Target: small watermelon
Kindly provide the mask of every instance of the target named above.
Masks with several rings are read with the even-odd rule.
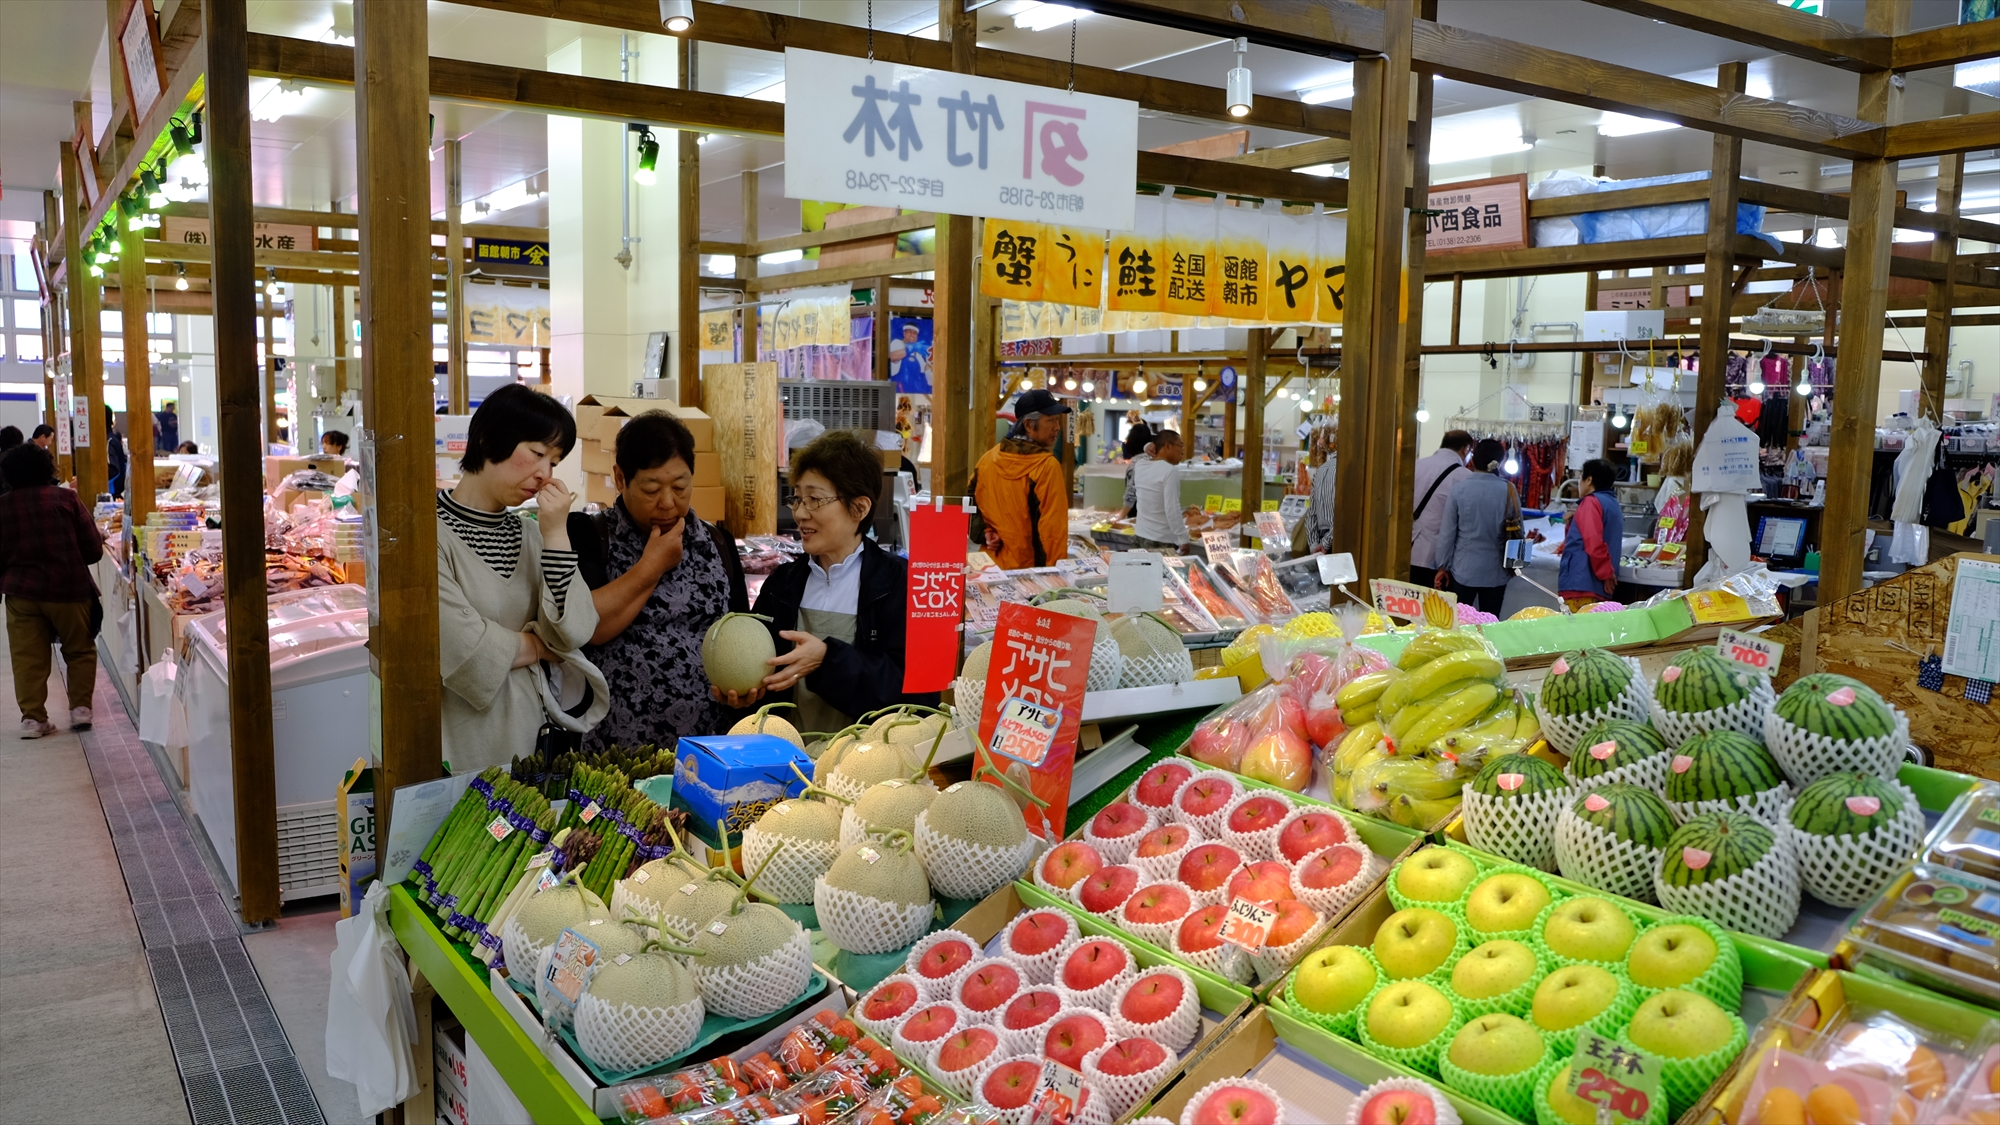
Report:
[[[1776,701],[1774,708],[1780,717],[1798,727],[1840,741],[1855,741],[1892,734],[1896,728],[1896,712],[1874,689],[1853,678],[1830,673],[1816,673],[1800,677]]]
[[[1665,781],[1664,794],[1668,801],[1681,802],[1724,800],[1761,793],[1786,783],[1777,761],[1761,743],[1732,730],[1707,731],[1687,740],[1673,755]]]
[[[1872,774],[1863,772],[1839,772],[1817,780],[1800,792],[1791,809],[1790,820],[1795,830],[1817,836],[1859,836],[1894,821],[1902,810],[1905,798],[1897,786]]]
[[[1674,818],[1669,808],[1658,794],[1641,786],[1623,783],[1613,783],[1591,791],[1578,798],[1571,807],[1571,812],[1579,818],[1602,829],[1623,840],[1654,848],[1664,848],[1675,828]]]
[[[1494,755],[1484,764],[1471,783],[1474,791],[1486,796],[1507,799],[1522,797],[1537,793],[1568,788],[1569,782],[1558,768],[1549,762],[1525,753]]]
[[[1668,748],[1665,739],[1647,723],[1623,719],[1608,719],[1596,725],[1579,740],[1569,764],[1570,773],[1579,780],[1592,778],[1629,764],[1666,752]]]
[[[1678,828],[1667,841],[1662,860],[1661,879],[1668,886],[1687,886],[1721,881],[1751,868],[1776,846],[1776,836],[1772,829],[1747,813],[1718,810],[1699,814]]]
[[[1558,715],[1584,714],[1613,702],[1625,690],[1635,673],[1631,665],[1622,658],[1604,650],[1594,649],[1566,652],[1554,663],[1542,686],[1541,703],[1548,713]]]
[[[1713,647],[1693,648],[1679,656],[1663,671],[1655,688],[1655,700],[1664,710],[1679,713],[1698,713],[1728,706],[1749,697],[1758,674],[1724,658]]]

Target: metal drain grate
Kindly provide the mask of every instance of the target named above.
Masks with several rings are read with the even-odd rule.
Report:
[[[162,782],[158,771],[100,673],[94,729],[79,735],[133,906],[174,1057],[194,1125],[324,1125],[324,1117],[240,939],[238,926],[204,865],[181,812]]]

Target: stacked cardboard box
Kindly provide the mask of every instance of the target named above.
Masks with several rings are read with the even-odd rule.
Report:
[[[615,445],[618,432],[630,418],[649,410],[661,410],[674,416],[686,425],[693,437],[696,451],[693,469],[692,507],[696,515],[710,522],[720,522],[725,512],[720,463],[715,448],[715,427],[709,416],[701,410],[654,399],[637,399],[595,395],[582,398],[575,409],[585,483],[584,500],[606,505],[616,500],[617,493],[612,473],[615,466]]]

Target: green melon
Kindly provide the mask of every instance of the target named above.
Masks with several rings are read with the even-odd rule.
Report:
[[[1840,741],[1855,741],[1893,734],[1896,728],[1896,711],[1873,689],[1856,679],[1831,673],[1816,673],[1799,678],[1776,701],[1774,708],[1780,717],[1800,728]]]
[[[1471,783],[1474,792],[1490,797],[1513,799],[1544,792],[1567,789],[1570,784],[1558,768],[1549,762],[1525,753],[1490,756]]]
[[[586,990],[598,999],[611,1004],[626,1004],[643,1008],[678,1008],[698,998],[696,983],[690,970],[673,956],[661,951],[634,952],[621,964],[615,954],[606,954]]]
[[[897,830],[912,833],[917,815],[930,807],[939,794],[937,788],[927,781],[915,782],[900,778],[886,781],[869,788],[853,805],[853,815],[866,829],[878,831]]]
[[[1721,881],[1751,868],[1776,846],[1776,836],[1771,828],[1747,813],[1719,810],[1699,814],[1678,828],[1667,841],[1662,860],[1661,878],[1666,885],[1687,886]]]
[[[1622,658],[1605,650],[1593,649],[1567,652],[1552,666],[1541,687],[1540,702],[1549,714],[1574,715],[1590,712],[1613,702],[1623,693],[1635,674],[1632,666]]]
[[[759,831],[775,837],[827,843],[838,839],[841,812],[833,804],[801,795],[779,802],[767,810],[753,826]]]
[[[1576,750],[1569,762],[1570,773],[1580,780],[1589,779],[1667,751],[1666,741],[1650,724],[1626,719],[1607,719],[1595,726],[1578,740]]]
[[[1571,811],[1575,816],[1623,840],[1654,848],[1663,848],[1676,827],[1673,814],[1662,798],[1650,789],[1635,784],[1611,783],[1584,794],[1572,804]]]
[[[827,788],[844,796],[857,796],[869,787],[894,778],[906,778],[915,770],[907,749],[889,742],[860,742],[846,749],[828,772]]]
[[[994,642],[988,640],[975,647],[967,656],[959,672],[961,678],[977,680],[986,678]]]
[[[1790,822],[1798,831],[1819,836],[1858,836],[1895,821],[1903,808],[1905,796],[1895,784],[1869,773],[1852,771],[1835,773],[1814,782],[1799,793],[1790,812]]]
[[[1654,699],[1666,711],[1681,713],[1697,713],[1729,706],[1749,696],[1759,675],[1723,657],[1714,648],[1702,647],[1689,650],[1678,657],[1663,671],[1655,689]]]
[[[1116,619],[1111,626],[1111,637],[1116,643],[1124,660],[1123,670],[1117,686],[1123,688],[1171,683],[1192,677],[1192,662],[1178,633],[1156,616],[1149,613],[1135,613]]]
[[[1021,810],[1004,787],[975,779],[955,783],[938,794],[925,814],[926,825],[935,833],[982,846],[997,848],[1017,848],[1026,840],[1027,828]]]
[[[1105,615],[1100,607],[1074,598],[1062,598],[1044,602],[1036,603],[1037,608],[1095,620],[1100,619]]]
[[[1761,743],[1734,731],[1718,730],[1701,733],[1683,743],[1670,761],[1663,792],[1668,801],[1683,802],[1726,800],[1761,793],[1786,783],[1777,761]]]
[[[556,939],[564,929],[583,925],[592,919],[608,919],[610,912],[574,883],[564,883],[538,891],[521,904],[513,916],[530,942],[537,947],[545,946]]]
[[[897,843],[886,843],[880,838],[866,840],[847,849],[837,858],[824,877],[827,887],[901,905],[916,905],[932,901],[930,887],[920,862],[908,846],[906,837],[899,837]]]
[[[727,613],[715,621],[704,635],[701,651],[704,670],[713,685],[725,692],[746,693],[757,688],[772,670],[768,662],[776,656],[775,644],[767,627],[769,619],[749,614]]]

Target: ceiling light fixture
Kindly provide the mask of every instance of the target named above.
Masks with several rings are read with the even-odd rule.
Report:
[[[1611,419],[1611,424],[1614,429],[1623,430],[1627,425],[1629,420],[1624,413],[1621,405],[1617,409],[1617,411]]]
[[[1800,380],[1795,391],[1801,396],[1810,396],[1814,390],[1811,380],[1810,370],[1802,366]]]
[[[186,273],[185,263],[177,263],[177,277],[174,286],[176,290],[185,291],[190,287]]]
[[[1089,14],[1083,9],[1055,3],[1038,3],[1015,13],[1013,17],[1015,27],[1020,30],[1040,31],[1076,21]]]
[[[1065,390],[1072,391],[1077,390],[1078,386],[1077,380],[1073,378],[1066,378],[1063,383]]]
[[[1336,176],[1338,169],[1335,163],[1329,162],[1318,164],[1310,165],[1293,169],[1295,173],[1318,177],[1331,177]]]
[[[1093,393],[1095,389],[1094,381],[1086,380],[1081,383],[1081,389],[1085,394]]]
[[[1765,383],[1760,379],[1752,379],[1747,386],[1747,390],[1750,396],[1761,398],[1764,394],[1766,389]]]
[[[1193,390],[1197,395],[1205,392],[1207,388],[1207,384],[1204,378],[1197,377],[1193,382]]]
[[[685,33],[693,27],[695,15],[692,0],[660,0],[659,5],[661,23],[668,32],[675,34]]]
[[[1420,405],[1415,415],[1416,421],[1420,424],[1427,423],[1430,419],[1430,413],[1425,405],[1420,400]]]
[[[1226,79],[1226,109],[1231,117],[1242,118],[1249,114],[1252,102],[1252,72],[1244,65],[1247,48],[1247,37],[1237,37],[1234,46],[1236,65],[1228,71]]]
[[[803,260],[803,250],[793,249],[774,252],[760,256],[758,260],[760,264],[771,265],[789,264]]]
[[[1623,137],[1682,128],[1679,124],[1671,121],[1635,116],[1612,112],[1604,112],[1596,128],[1601,136],[1612,137]]]
[[[1339,76],[1315,85],[1302,88],[1297,91],[1298,100],[1306,104],[1316,105],[1347,100],[1353,97],[1354,91],[1351,64],[1345,72]]]
[[[287,115],[299,112],[307,99],[306,86],[296,79],[285,79],[269,87],[252,107],[252,120],[275,122]]]
[[[1510,476],[1518,474],[1520,467],[1520,463],[1517,457],[1510,452],[1502,467],[1505,474]]]
[[[1143,377],[1139,377],[1134,379],[1131,385],[1131,391],[1134,396],[1142,396],[1146,393],[1147,383]]]
[[[656,166],[660,150],[660,143],[649,128],[641,127],[638,142],[639,159],[638,167],[633,174],[633,181],[643,186],[651,186],[656,183]]]

